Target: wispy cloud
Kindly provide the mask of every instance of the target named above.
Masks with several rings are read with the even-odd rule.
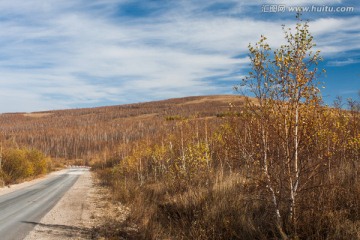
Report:
[[[281,24],[293,24],[293,18],[288,20],[278,19],[268,20],[254,17],[245,11],[246,5],[237,1],[167,1],[162,4],[155,2],[141,2],[122,0],[97,0],[29,1],[0,1],[0,101],[7,104],[0,105],[0,112],[9,111],[28,111],[122,103],[191,95],[231,92],[231,88],[246,71],[248,60],[246,56],[248,43],[256,41],[261,34],[268,36],[270,44],[277,46],[282,42]],[[319,18],[311,24],[320,48],[333,55],[343,51],[349,51],[360,48],[358,41],[360,30],[358,26],[359,16],[350,18]],[[229,84],[228,89],[213,79],[221,79]],[[311,3],[316,1],[300,0],[295,3]],[[339,2],[328,0],[328,4]]]
[[[358,60],[351,58],[347,58],[349,59],[337,60],[329,61],[327,64],[328,66],[332,66],[339,67],[352,64],[359,63],[360,61],[360,60]]]
[[[355,17],[341,18],[320,18],[311,22],[310,29],[315,36],[320,50],[322,50],[322,54],[327,55],[334,55],[348,51],[355,51],[360,50],[360,43],[358,40],[360,36],[360,26],[358,23],[360,20],[360,16]]]

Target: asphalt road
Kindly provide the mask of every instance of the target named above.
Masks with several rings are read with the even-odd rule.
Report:
[[[26,237],[26,236],[46,213],[54,207],[54,206],[61,198],[72,186],[83,172],[89,170],[78,168],[72,168],[60,175],[56,175],[50,178],[37,183],[33,185],[2,196],[0,196],[0,240],[20,240]]]

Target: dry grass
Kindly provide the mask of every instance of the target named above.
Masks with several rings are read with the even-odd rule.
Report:
[[[27,113],[23,114],[23,116],[28,117],[35,118],[39,118],[46,117],[54,114],[52,113],[47,113],[36,112],[32,113]]]
[[[131,226],[136,225],[139,230],[135,239],[237,239],[264,239],[276,237],[273,232],[266,232],[258,226],[271,226],[272,220],[267,211],[265,211],[266,206],[258,200],[258,196],[249,190],[250,184],[243,179],[239,174],[232,174],[225,177],[212,176],[216,181],[208,185],[198,186],[193,186],[189,185],[180,191],[174,190],[174,186],[163,181],[146,184],[140,187],[136,181],[127,181],[127,187],[118,182],[112,186],[112,190],[117,199],[129,206],[131,210],[129,217],[126,221],[119,222],[109,219],[102,231],[109,230],[109,226],[116,229],[122,229],[116,232],[112,231],[112,237],[123,237],[126,235],[130,240],[134,233],[125,232]],[[103,179],[105,184],[108,184],[108,180]]]
[[[179,103],[181,104],[179,105],[203,104],[201,103],[210,103],[214,102],[227,104],[236,102],[237,103],[241,103],[246,99],[243,97],[241,97],[233,95],[214,95],[212,96],[206,96],[198,98],[194,100],[189,100],[183,103]]]
[[[219,173],[209,176],[203,176],[204,184],[188,185],[181,188],[177,187],[164,180],[145,184],[140,187],[136,180],[129,180],[125,183],[118,179],[114,182],[114,176],[104,172],[101,179],[111,186],[114,200],[118,200],[127,205],[131,210],[126,221],[117,221],[113,218],[109,218],[104,226],[100,227],[101,231],[111,233],[110,239],[191,239],[199,240],[212,239],[277,239],[281,238],[277,231],[271,200],[266,192],[261,192],[255,182],[239,173],[233,174],[228,173],[224,175]],[[302,203],[309,206],[300,215],[299,222],[298,239],[360,239],[360,211],[358,207],[360,203],[360,185],[356,183],[350,184],[346,178],[339,182],[334,182],[332,187],[317,191]]]

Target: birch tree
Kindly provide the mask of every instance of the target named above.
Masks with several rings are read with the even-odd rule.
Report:
[[[284,239],[289,235],[296,238],[298,212],[301,211],[298,203],[301,190],[310,183],[320,167],[319,163],[304,153],[305,143],[301,140],[307,133],[308,121],[316,116],[321,100],[319,85],[317,78],[321,72],[318,68],[318,63],[321,59],[319,51],[313,51],[314,44],[313,38],[309,32],[309,25],[298,17],[298,21],[294,30],[283,27],[286,43],[273,51],[267,43],[265,36],[261,36],[260,41],[253,45],[249,45],[249,54],[252,69],[242,83],[245,90],[250,92],[258,101],[247,101],[247,109],[254,115],[258,122],[258,137],[259,155],[258,159],[264,183],[273,204],[277,225],[280,234]]]

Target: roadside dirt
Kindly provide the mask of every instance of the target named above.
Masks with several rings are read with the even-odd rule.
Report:
[[[76,239],[80,240],[87,239],[105,239],[97,235],[96,231],[94,231],[95,227],[102,225],[109,215],[114,214],[125,219],[128,212],[123,206],[112,204],[109,200],[109,194],[107,190],[98,186],[95,182],[91,172],[87,172],[82,174],[74,185],[50,211],[46,214],[24,240],[57,240]]]

